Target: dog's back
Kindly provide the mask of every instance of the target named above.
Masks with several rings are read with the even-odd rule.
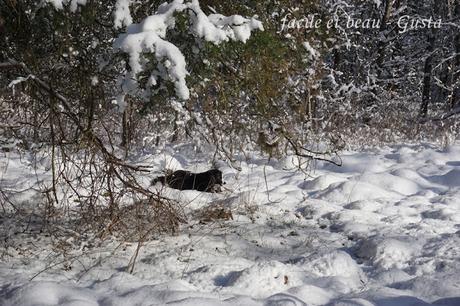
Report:
[[[182,190],[188,190],[193,189],[193,183],[190,182],[190,177],[192,174],[191,172],[182,170],[178,170],[174,172],[168,177],[167,178],[167,185],[172,188]]]
[[[156,178],[152,182],[153,185],[159,182],[172,188],[180,190],[196,190],[204,192],[217,192],[221,190],[217,187],[223,185],[222,176],[222,172],[217,169],[213,169],[202,173],[194,173],[187,171],[181,170],[175,171],[168,175]]]

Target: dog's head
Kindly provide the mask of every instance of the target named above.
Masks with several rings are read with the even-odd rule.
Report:
[[[213,179],[215,184],[222,185],[225,183],[222,180],[222,172],[220,170],[216,169],[211,169],[213,170],[209,170],[208,172]]]
[[[156,185],[154,184],[161,183],[163,185],[165,185],[165,177],[163,176],[159,177],[156,178],[151,181],[151,185]]]

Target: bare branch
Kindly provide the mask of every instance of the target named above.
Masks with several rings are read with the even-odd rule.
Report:
[[[458,104],[458,105],[448,112],[439,117],[428,118],[420,120],[421,123],[431,122],[442,121],[450,118],[459,114],[460,114],[460,104]]]
[[[288,142],[294,151],[296,156],[313,159],[313,160],[324,161],[333,164],[337,166],[342,166],[342,161],[340,157],[341,156],[338,156],[337,152],[331,151],[319,152],[313,151],[298,144],[284,131],[281,132],[283,136]],[[326,158],[327,155],[334,155],[338,157],[339,161],[335,161],[331,158]]]

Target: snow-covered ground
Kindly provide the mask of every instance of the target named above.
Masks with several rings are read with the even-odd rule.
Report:
[[[292,158],[266,164],[263,160],[255,158],[241,164],[241,172],[222,164],[226,187],[232,190],[219,194],[204,194],[199,192],[167,190],[168,195],[178,199],[184,204],[189,220],[177,236],[165,236],[145,244],[140,251],[133,274],[124,272],[136,248],[136,243],[120,244],[113,240],[66,261],[46,245],[46,238],[27,239],[1,250],[0,277],[0,306],[65,305],[69,306],[110,305],[332,305],[339,306],[460,305],[460,143],[443,150],[430,145],[405,145],[360,152],[346,152],[342,154],[343,168],[319,162],[307,175],[295,170]],[[0,160],[2,188],[23,186],[47,174],[19,162],[13,155],[3,154]],[[159,170],[167,163],[170,168],[182,168],[198,171],[210,166],[187,158],[187,154],[179,150],[156,157],[144,157],[142,163],[149,162]],[[200,223],[197,212],[213,204],[232,210],[233,219]],[[0,234],[6,242],[14,233]],[[4,230],[9,221],[2,217],[0,221]],[[21,195],[30,202],[32,192]]]

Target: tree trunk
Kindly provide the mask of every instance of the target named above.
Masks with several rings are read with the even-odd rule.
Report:
[[[385,33],[384,33],[387,29],[388,23],[391,17],[393,8],[393,4],[394,0],[385,0],[384,11],[381,21],[380,28],[380,32],[384,34],[383,37],[386,37]],[[383,68],[382,68],[384,60],[386,44],[385,39],[381,38],[378,43],[377,50],[378,54],[377,61],[378,76],[381,77]]]
[[[460,105],[460,31],[456,28],[457,33],[454,38],[454,46],[456,55],[453,60],[452,71],[452,91],[450,104],[452,108],[456,107],[456,106]],[[460,19],[460,1],[456,1],[454,15],[456,20]]]
[[[87,130],[92,130],[93,126],[94,116],[95,115],[96,101],[95,99],[93,90],[91,86],[90,86],[86,89],[90,91],[89,96],[86,101],[87,105]]]
[[[122,136],[121,145],[125,150],[125,154],[127,155],[130,146],[132,130],[132,103],[130,99],[128,99],[126,107],[123,113],[122,122]]]
[[[428,46],[426,51],[428,56],[425,61],[424,68],[424,72],[422,92],[422,100],[420,112],[420,116],[423,118],[426,118],[428,113],[428,107],[431,101],[431,86],[433,62],[433,54],[435,43],[435,37],[433,32],[431,32],[428,37]]]
[[[386,30],[388,22],[391,17],[394,1],[395,0],[385,0],[385,8],[383,18],[382,16],[381,26],[380,30]]]
[[[425,60],[423,73],[424,73],[422,89],[422,98],[420,112],[420,116],[423,118],[427,118],[429,105],[432,100],[432,79],[434,55],[436,40],[436,29],[432,29],[428,32],[427,43],[427,47],[426,51],[427,57]],[[438,17],[440,9],[438,4],[434,3],[433,6],[433,12],[436,18]]]

